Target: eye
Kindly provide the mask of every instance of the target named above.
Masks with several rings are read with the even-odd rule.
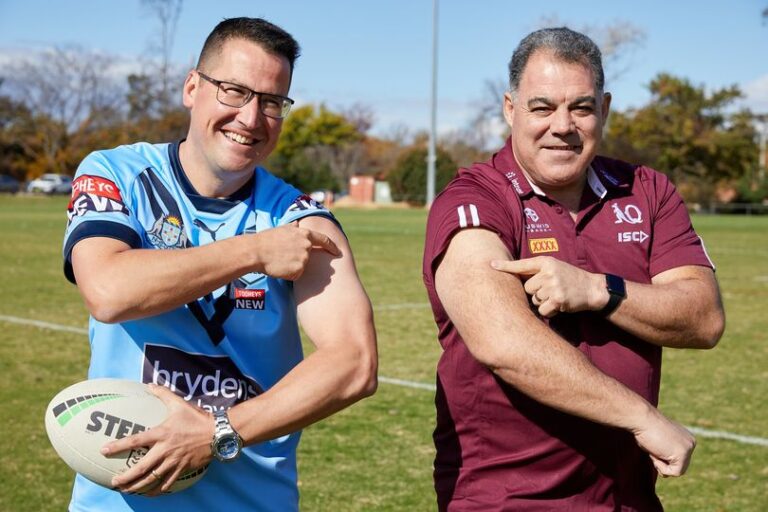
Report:
[[[590,105],[581,105],[574,107],[572,110],[577,113],[583,115],[588,115],[593,113],[594,112],[594,108]]]
[[[279,98],[266,95],[262,95],[262,103],[265,108],[276,109],[282,109],[282,102]]]
[[[226,94],[231,97],[243,97],[247,96],[249,91],[242,87],[235,84],[227,83],[222,83],[220,87],[222,91]]]

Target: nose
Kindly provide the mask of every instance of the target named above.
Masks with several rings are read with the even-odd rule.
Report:
[[[259,105],[260,101],[260,97],[256,94],[247,104],[239,108],[238,114],[236,118],[246,129],[255,129],[259,127],[263,120],[262,119]]]
[[[551,124],[551,132],[556,135],[564,135],[569,134],[575,131],[575,125],[571,111],[567,108],[560,107],[554,112]]]

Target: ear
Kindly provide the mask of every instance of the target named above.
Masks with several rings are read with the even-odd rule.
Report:
[[[601,111],[602,117],[602,123],[605,124],[607,120],[609,114],[611,101],[612,97],[610,93],[606,92],[603,97],[602,106],[602,113]]]
[[[194,104],[195,96],[200,85],[199,81],[199,77],[194,70],[190,70],[187,75],[182,91],[182,100],[183,104],[187,109],[191,109]]]
[[[503,105],[503,114],[506,122],[511,129],[513,125],[514,111],[514,104],[511,92],[505,92],[504,96]]]

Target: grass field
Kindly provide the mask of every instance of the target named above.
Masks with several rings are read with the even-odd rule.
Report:
[[[62,198],[4,196],[0,198],[0,291],[0,414],[5,445],[0,470],[0,511],[65,511],[73,475],[55,455],[44,432],[43,415],[48,400],[62,387],[85,377],[88,357],[87,338],[82,334],[13,323],[8,316],[84,329],[88,318],[75,289],[62,276],[60,252],[66,200]],[[686,425],[765,438],[768,433],[768,217],[712,216],[693,219],[717,266],[727,312],[727,331],[719,347],[709,352],[665,351],[661,409]],[[427,511],[435,509],[431,480],[433,411],[433,392],[383,382],[373,397],[305,431],[299,456],[302,511]],[[380,376],[432,384],[439,351],[420,272],[425,212],[414,210],[361,211],[342,210],[335,212],[345,226],[356,255],[361,276],[375,306],[380,348]],[[668,511],[768,511],[768,447],[701,437],[688,476],[660,481],[658,491]]]

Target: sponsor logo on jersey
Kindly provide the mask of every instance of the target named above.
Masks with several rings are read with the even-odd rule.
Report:
[[[539,215],[532,208],[526,207],[524,210],[525,215],[530,221],[534,223],[538,222],[539,218]]]
[[[109,180],[98,176],[82,175],[73,181],[71,197],[67,209],[68,220],[71,222],[75,217],[81,216],[90,211],[99,212],[117,212],[128,215],[129,213],[123,202],[120,192],[116,184]]]
[[[263,389],[254,379],[243,374],[229,356],[213,356],[191,353],[176,348],[160,345],[146,344],[144,348],[144,362],[142,382],[165,386],[185,400],[210,412],[228,408],[262,393]]]
[[[171,249],[182,248],[186,246],[187,238],[182,221],[179,217],[171,215],[164,215],[155,221],[152,228],[148,233],[149,240],[158,248],[163,249]]]
[[[634,224],[642,223],[642,212],[638,207],[632,204],[626,205],[622,211],[618,204],[614,203],[612,206],[616,219],[615,224],[625,223]]]
[[[235,308],[239,309],[256,310],[264,310],[265,306],[266,290],[262,289],[248,289],[234,288],[234,294]]]
[[[528,241],[530,250],[533,254],[537,254],[553,252],[559,252],[559,246],[557,240],[554,238],[542,238],[540,239],[531,239]]]
[[[216,241],[216,235],[218,231],[222,227],[227,223],[223,222],[221,223],[214,229],[212,229],[205,224],[205,223],[198,219],[194,219],[193,224],[210,235],[212,241]]]
[[[471,226],[476,227],[480,226],[479,216],[477,207],[473,203],[468,205],[461,205],[457,207],[457,211],[459,223],[460,228],[466,228],[471,222]]]
[[[309,195],[301,195],[295,199],[293,203],[287,210],[287,212],[299,211],[308,210],[325,210],[325,207],[320,203],[311,198]]]
[[[617,233],[617,238],[619,243],[636,242],[641,243],[648,239],[650,236],[643,231],[629,231],[625,232],[621,232]]]
[[[521,186],[520,187],[519,179],[514,171],[508,171],[505,175],[508,180],[512,185],[516,192],[520,195],[525,194]]]

